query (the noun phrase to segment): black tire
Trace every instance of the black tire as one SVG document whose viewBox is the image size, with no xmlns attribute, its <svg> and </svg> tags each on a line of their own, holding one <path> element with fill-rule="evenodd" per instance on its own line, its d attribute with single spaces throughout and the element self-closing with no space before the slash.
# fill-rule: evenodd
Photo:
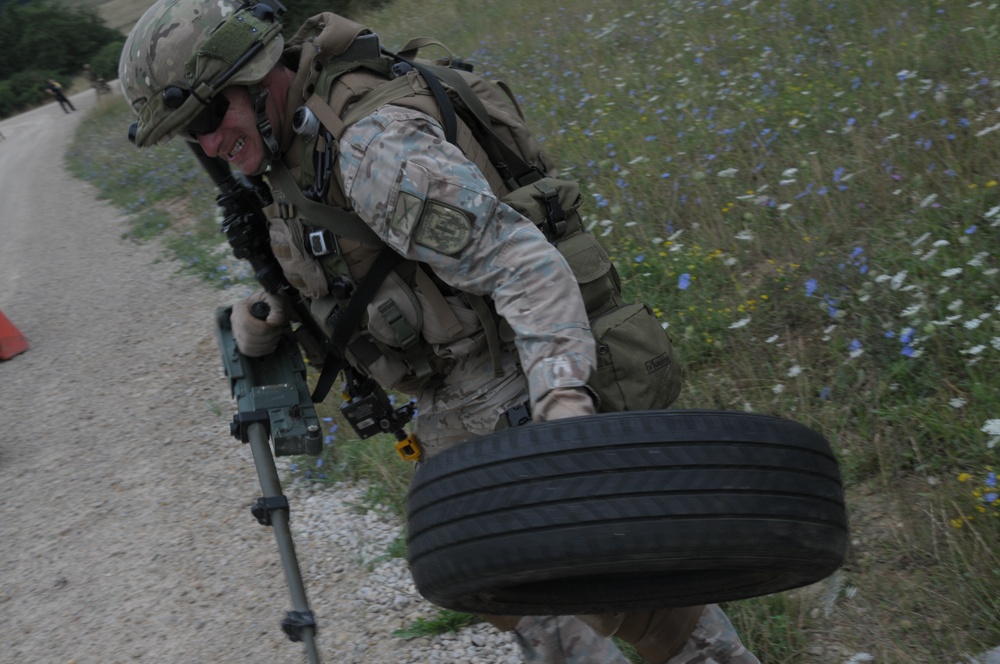
<svg viewBox="0 0 1000 664">
<path fill-rule="evenodd" d="M 841 566 L 846 551 L 847 523 L 838 465 L 825 438 L 804 426 L 779 418 L 730 412 L 668 410 L 603 414 L 509 429 L 462 444 L 418 465 L 409 494 L 409 559 L 416 586 L 424 598 L 444 608 L 475 613 L 561 615 L 705 604 L 775 593 L 819 581 Z"/>
</svg>

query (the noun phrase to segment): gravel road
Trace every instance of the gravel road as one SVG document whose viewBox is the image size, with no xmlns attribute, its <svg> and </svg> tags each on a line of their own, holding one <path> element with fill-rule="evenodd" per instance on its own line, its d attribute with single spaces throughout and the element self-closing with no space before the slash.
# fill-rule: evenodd
<svg viewBox="0 0 1000 664">
<path fill-rule="evenodd" d="M 56 103 L 0 122 L 0 201 L 0 309 L 29 341 L 32 349 L 0 365 L 0 624 L 4 630 L 0 664 L 107 664 L 138 661 L 162 663 L 280 663 L 306 661 L 301 644 L 290 643 L 277 627 L 290 605 L 272 532 L 253 520 L 248 509 L 260 494 L 249 450 L 227 435 L 233 408 L 219 362 L 211 317 L 226 296 L 191 277 L 181 276 L 156 245 L 137 245 L 121 239 L 126 223 L 120 211 L 96 199 L 94 189 L 64 172 L 62 153 L 94 97 L 90 90 L 72 98 L 79 111 L 66 115 Z M 391 636 L 392 631 L 436 612 L 416 594 L 403 560 L 378 560 L 399 530 L 399 523 L 352 509 L 360 489 L 348 486 L 321 492 L 289 485 L 293 530 L 310 601 L 319 623 L 318 642 L 323 662 L 508 664 L 521 661 L 510 639 L 480 624 L 455 635 L 406 641 Z"/>
</svg>

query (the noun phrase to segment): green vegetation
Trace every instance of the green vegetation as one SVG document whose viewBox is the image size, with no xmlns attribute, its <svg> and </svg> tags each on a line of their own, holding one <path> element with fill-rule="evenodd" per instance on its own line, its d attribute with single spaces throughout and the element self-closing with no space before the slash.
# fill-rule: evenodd
<svg viewBox="0 0 1000 664">
<path fill-rule="evenodd" d="M 1000 438 L 1000 299 L 997 288 L 1000 247 L 1000 155 L 996 148 L 1000 101 L 1000 9 L 995 4 L 792 0 L 782 3 L 580 0 L 551 4 L 399 0 L 368 21 L 392 48 L 417 35 L 433 35 L 488 74 L 505 79 L 521 97 L 522 107 L 567 175 L 584 183 L 591 226 L 611 250 L 631 296 L 655 306 L 687 366 L 687 384 L 677 406 L 756 411 L 794 419 L 824 433 L 838 451 L 848 488 L 853 543 L 844 569 L 822 585 L 726 606 L 751 647 L 764 662 L 844 661 L 857 652 L 879 662 L 944 662 L 1000 644 L 1000 500 L 995 482 Z M 144 161 L 151 175 L 129 174 L 140 158 L 123 145 L 99 166 L 96 147 L 74 148 L 77 173 L 92 175 L 105 194 L 137 213 L 152 206 L 167 211 L 179 193 L 193 187 L 207 199 L 211 187 L 181 146 Z M 320 459 L 297 459 L 296 473 L 315 482 L 355 476 L 370 481 L 373 499 L 402 513 L 408 467 L 393 456 L 390 441 L 353 443 L 331 408 L 326 450 Z M 242 282 L 224 251 L 210 211 L 192 198 L 173 221 L 147 216 L 136 236 L 158 230 L 176 253 L 203 242 L 201 253 L 181 254 L 184 263 L 226 286 Z M 96 114 L 79 138 L 87 140 L 115 109 Z M 123 108 L 114 133 L 127 125 Z"/>
<path fill-rule="evenodd" d="M 50 99 L 44 88 L 49 78 L 62 79 L 79 75 L 83 64 L 90 63 L 98 74 L 109 81 L 117 77 L 117 56 L 124 42 L 123 35 L 107 27 L 97 13 L 86 7 L 66 6 L 44 0 L 40 2 L 24 3 L 9 2 L 0 6 L 0 117 L 27 109 Z"/>
<path fill-rule="evenodd" d="M 430 620 L 419 618 L 406 628 L 394 631 L 394 636 L 407 640 L 424 636 L 432 636 L 438 634 L 456 632 L 467 626 L 482 621 L 477 617 L 469 614 L 446 610 L 440 610 L 434 618 Z"/>
</svg>

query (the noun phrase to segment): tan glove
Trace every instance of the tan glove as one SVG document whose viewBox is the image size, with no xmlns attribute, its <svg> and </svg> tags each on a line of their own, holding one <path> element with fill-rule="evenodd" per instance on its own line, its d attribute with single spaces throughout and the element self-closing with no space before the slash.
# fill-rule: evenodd
<svg viewBox="0 0 1000 664">
<path fill-rule="evenodd" d="M 231 322 L 233 333 L 238 348 L 245 356 L 258 357 L 266 355 L 274 351 L 287 325 L 284 300 L 265 291 L 260 291 L 235 304 L 231 316 Z M 262 320 L 251 313 L 251 308 L 258 303 L 265 303 L 269 308 L 266 318 Z"/>
<path fill-rule="evenodd" d="M 532 419 L 535 423 L 578 416 L 593 415 L 597 412 L 594 402 L 587 388 L 557 388 L 550 391 L 535 404 L 532 410 Z"/>
</svg>

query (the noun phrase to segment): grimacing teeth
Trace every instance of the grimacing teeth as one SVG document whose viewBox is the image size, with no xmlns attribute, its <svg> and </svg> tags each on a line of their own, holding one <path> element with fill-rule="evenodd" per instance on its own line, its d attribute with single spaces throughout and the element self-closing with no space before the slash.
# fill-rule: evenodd
<svg viewBox="0 0 1000 664">
<path fill-rule="evenodd" d="M 233 148 L 227 157 L 231 160 L 243 149 L 246 143 L 246 137 L 241 137 L 236 143 Z"/>
</svg>

